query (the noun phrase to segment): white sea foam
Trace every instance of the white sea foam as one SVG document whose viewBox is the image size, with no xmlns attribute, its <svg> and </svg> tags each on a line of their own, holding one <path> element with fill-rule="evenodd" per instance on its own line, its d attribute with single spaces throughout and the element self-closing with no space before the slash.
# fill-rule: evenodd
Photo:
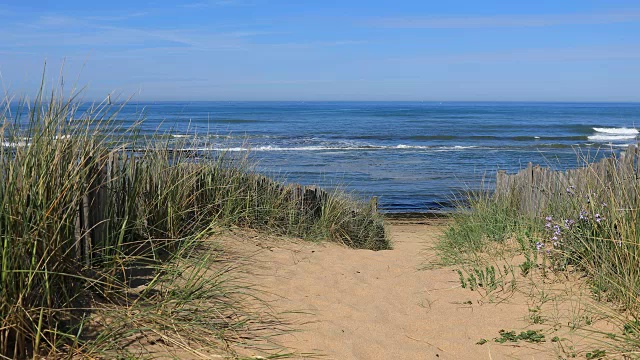
<svg viewBox="0 0 640 360">
<path fill-rule="evenodd" d="M 595 141 L 622 141 L 635 139 L 638 136 L 634 135 L 591 135 L 593 136 L 588 136 L 588 140 Z"/>
<path fill-rule="evenodd" d="M 477 148 L 477 146 L 442 146 L 444 147 L 439 147 L 434 149 L 435 153 L 436 152 L 457 151 L 470 149 Z"/>
<path fill-rule="evenodd" d="M 31 144 L 30 142 L 26 141 L 21 141 L 13 142 L 5 141 L 1 143 L 2 147 L 23 147 Z"/>
<path fill-rule="evenodd" d="M 634 144 L 611 144 L 612 147 L 626 148 Z"/>
<path fill-rule="evenodd" d="M 178 150 L 183 151 L 220 151 L 235 152 L 252 151 L 250 152 L 285 151 L 355 151 L 378 150 L 393 150 L 397 149 L 406 150 L 424 150 L 443 151 L 464 150 L 476 148 L 478 146 L 450 146 L 436 147 L 416 145 L 409 145 L 401 144 L 394 146 L 374 146 L 370 145 L 362 146 L 313 146 L 291 147 L 284 147 L 269 145 L 253 147 L 232 147 L 228 148 L 222 147 L 204 147 L 182 148 Z"/>
<path fill-rule="evenodd" d="M 16 141 L 4 141 L 0 142 L 1 147 L 19 147 L 30 146 L 32 143 L 32 138 L 23 137 L 21 138 L 16 138 Z M 71 139 L 71 135 L 63 135 L 61 136 L 55 136 L 54 135 L 53 140 L 62 140 Z"/>
<path fill-rule="evenodd" d="M 594 127 L 593 130 L 597 132 L 602 133 L 616 135 L 636 135 L 640 133 L 637 129 L 633 128 L 628 128 L 624 127 L 620 128 L 602 128 Z"/>
<path fill-rule="evenodd" d="M 394 147 L 397 149 L 427 149 L 432 148 L 429 146 L 422 146 L 414 145 L 416 146 L 401 144 Z M 386 148 L 388 147 L 384 147 L 382 148 Z"/>
</svg>

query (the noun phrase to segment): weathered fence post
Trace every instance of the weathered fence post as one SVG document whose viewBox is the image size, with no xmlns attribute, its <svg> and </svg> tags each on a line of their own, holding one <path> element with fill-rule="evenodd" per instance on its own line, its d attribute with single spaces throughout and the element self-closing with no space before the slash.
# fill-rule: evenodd
<svg viewBox="0 0 640 360">
<path fill-rule="evenodd" d="M 635 145 L 630 145 L 625 152 L 617 156 L 612 156 L 576 169 L 568 169 L 564 171 L 555 171 L 528 163 L 527 167 L 514 174 L 508 174 L 502 170 L 497 171 L 494 198 L 510 195 L 518 202 L 519 211 L 523 214 L 536 217 L 549 203 L 552 196 L 565 196 L 577 189 L 584 191 L 594 185 L 608 187 L 614 184 L 627 189 L 626 193 L 635 191 L 636 183 L 640 177 L 640 149 Z M 624 189 L 617 189 L 618 192 Z"/>
<path fill-rule="evenodd" d="M 375 196 L 373 196 L 370 200 L 370 212 L 374 214 L 378 212 L 378 198 Z"/>
</svg>

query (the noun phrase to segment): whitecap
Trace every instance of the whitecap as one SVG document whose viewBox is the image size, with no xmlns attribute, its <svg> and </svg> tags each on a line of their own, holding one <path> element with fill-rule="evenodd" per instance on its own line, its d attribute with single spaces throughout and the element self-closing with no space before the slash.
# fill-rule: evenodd
<svg viewBox="0 0 640 360">
<path fill-rule="evenodd" d="M 588 140 L 595 141 L 618 141 L 631 140 L 636 138 L 636 135 L 591 135 L 593 136 L 588 136 Z"/>
<path fill-rule="evenodd" d="M 637 129 L 633 128 L 628 128 L 624 127 L 620 128 L 602 128 L 594 127 L 593 130 L 600 133 L 610 134 L 621 135 L 636 135 L 640 133 Z"/>
<path fill-rule="evenodd" d="M 394 147 L 397 149 L 427 149 L 432 148 L 428 146 L 424 146 L 414 145 L 415 146 L 410 145 L 401 144 Z"/>
</svg>

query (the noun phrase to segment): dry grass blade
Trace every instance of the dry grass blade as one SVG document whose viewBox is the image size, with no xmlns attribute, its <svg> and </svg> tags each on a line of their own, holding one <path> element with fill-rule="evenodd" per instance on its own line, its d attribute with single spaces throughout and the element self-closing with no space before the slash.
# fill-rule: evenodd
<svg viewBox="0 0 640 360">
<path fill-rule="evenodd" d="M 390 246 L 380 215 L 370 210 L 367 204 L 339 192 L 324 195 L 321 205 L 311 209 L 302 206 L 294 186 L 289 186 L 255 173 L 247 159 L 219 152 L 205 153 L 195 151 L 195 139 L 178 139 L 164 136 L 140 137 L 135 127 L 124 129 L 118 126 L 119 106 L 104 103 L 86 106 L 76 92 L 63 98 L 63 89 L 45 92 L 44 82 L 38 96 L 31 101 L 11 102 L 9 95 L 1 106 L 0 181 L 0 355 L 12 358 L 60 354 L 99 354 L 104 351 L 123 351 L 121 340 L 137 334 L 154 333 L 172 346 L 198 352 L 205 339 L 217 338 L 220 346 L 229 341 L 241 341 L 244 332 L 256 324 L 253 315 L 242 310 L 242 303 L 228 296 L 237 292 L 226 280 L 228 273 L 212 274 L 205 271 L 206 257 L 194 262 L 198 240 L 210 236 L 215 226 L 243 226 L 281 234 L 336 241 L 358 248 L 385 249 Z M 103 322 L 100 330 L 87 331 L 88 321 L 104 315 L 108 309 L 114 317 Z M 148 274 L 145 290 L 138 294 L 131 294 L 142 268 Z M 185 265 L 188 258 L 188 271 L 174 264 Z M 126 330 L 116 330 L 116 324 Z"/>
</svg>

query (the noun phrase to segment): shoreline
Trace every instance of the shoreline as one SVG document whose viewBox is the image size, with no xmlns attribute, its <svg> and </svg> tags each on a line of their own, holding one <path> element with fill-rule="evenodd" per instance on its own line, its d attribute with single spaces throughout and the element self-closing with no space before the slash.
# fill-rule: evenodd
<svg viewBox="0 0 640 360">
<path fill-rule="evenodd" d="M 446 219 L 450 219 L 454 215 L 455 211 L 447 211 L 437 212 L 433 211 L 425 212 L 388 212 L 380 211 L 380 213 L 384 218 L 386 220 L 396 221 L 409 220 L 429 220 Z"/>
</svg>

